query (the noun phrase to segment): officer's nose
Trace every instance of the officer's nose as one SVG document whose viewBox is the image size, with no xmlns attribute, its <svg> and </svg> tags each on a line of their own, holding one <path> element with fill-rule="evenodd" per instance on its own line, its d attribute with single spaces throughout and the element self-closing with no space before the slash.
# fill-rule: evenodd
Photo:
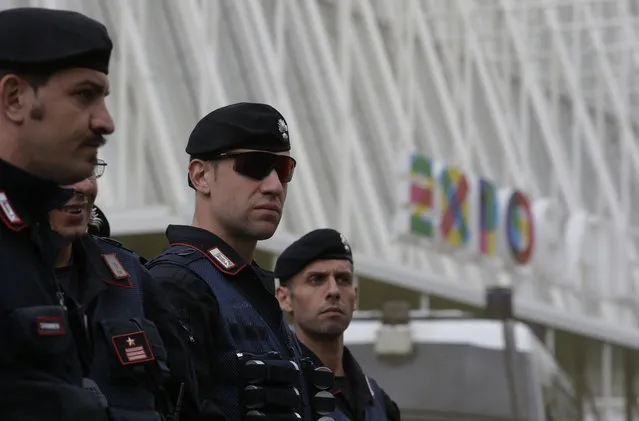
<svg viewBox="0 0 639 421">
<path fill-rule="evenodd" d="M 267 177 L 264 178 L 261 183 L 261 190 L 263 194 L 267 194 L 277 196 L 281 196 L 284 189 L 282 184 L 276 171 L 272 170 Z"/>
<path fill-rule="evenodd" d="M 332 275 L 328 277 L 327 288 L 328 288 L 327 293 L 327 297 L 329 297 L 335 299 L 339 299 L 340 297 L 340 290 L 339 290 L 337 282 L 334 276 L 332 276 Z"/>
<path fill-rule="evenodd" d="M 105 102 L 104 101 L 94 113 L 91 120 L 91 130 L 95 133 L 101 135 L 107 135 L 112 134 L 115 130 L 115 125 L 113 119 L 110 114 L 108 110 Z"/>
<path fill-rule="evenodd" d="M 77 194 L 83 195 L 89 198 L 89 199 L 95 196 L 97 192 L 97 183 L 93 180 L 88 178 L 69 187 L 74 189 Z"/>
</svg>

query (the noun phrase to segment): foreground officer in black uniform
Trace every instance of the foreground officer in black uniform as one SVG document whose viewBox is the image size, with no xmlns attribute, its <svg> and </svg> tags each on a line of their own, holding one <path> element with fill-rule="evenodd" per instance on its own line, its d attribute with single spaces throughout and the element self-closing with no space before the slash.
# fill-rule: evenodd
<svg viewBox="0 0 639 421">
<path fill-rule="evenodd" d="M 87 234 L 90 222 L 93 229 L 103 229 L 108 220 L 94 210 L 94 204 L 98 191 L 97 181 L 107 164 L 100 161 L 94 176 L 68 187 L 74 189 L 75 195 L 71 201 L 50 213 L 51 227 L 63 236 L 66 241 L 56 263 L 56 277 L 67 299 L 68 312 L 78 312 L 79 318 L 84 320 L 87 334 L 76 344 L 89 373 L 84 385 L 94 389 L 108 409 L 112 421 L 161 420 L 160 414 L 174 420 L 186 385 L 192 388 L 194 383 L 189 376 L 192 372 L 186 342 L 178 333 L 179 321 L 170 304 L 137 256 L 112 240 Z M 193 414 L 183 412 L 181 419 L 188 420 Z M 194 405 L 184 405 L 190 409 Z"/>
<path fill-rule="evenodd" d="M 296 334 L 308 356 L 319 364 L 323 363 L 335 373 L 336 383 L 332 391 L 337 398 L 337 411 L 331 416 L 337 421 L 400 421 L 400 414 L 398 408 L 372 378 L 366 376 L 343 342 L 343 333 L 349 325 L 357 303 L 357 288 L 353 273 L 353 261 L 351 249 L 344 236 L 332 229 L 318 229 L 307 234 L 289 246 L 278 258 L 275 269 L 275 276 L 279 281 L 277 296 L 282 308 L 292 315 Z"/>
<path fill-rule="evenodd" d="M 29 8 L 0 11 L 0 419 L 9 421 L 38 420 L 106 420 L 106 412 L 93 392 L 82 387 L 83 366 L 76 349 L 75 338 L 83 336 L 82 322 L 68 314 L 64 297 L 54 278 L 54 265 L 63 240 L 49 228 L 47 212 L 69 201 L 73 191 L 62 189 L 58 185 L 77 182 L 91 175 L 96 163 L 98 148 L 105 143 L 103 136 L 113 132 L 114 124 L 104 102 L 109 83 L 107 76 L 112 44 L 106 29 L 102 24 L 74 12 Z"/>
<path fill-rule="evenodd" d="M 169 226 L 166 234 L 171 246 L 148 264 L 153 277 L 160 282 L 192 332 L 192 344 L 202 404 L 209 411 L 219 410 L 230 420 L 310 420 L 316 417 L 311 408 L 306 384 L 301 375 L 302 367 L 299 344 L 284 321 L 282 312 L 274 295 L 274 280 L 271 273 L 260 268 L 253 259 L 257 241 L 271 238 L 279 224 L 286 196 L 287 185 L 292 179 L 295 162 L 289 155 L 290 146 L 288 128 L 283 116 L 268 104 L 240 103 L 217 109 L 202 119 L 193 130 L 186 151 L 191 157 L 189 168 L 189 184 L 196 190 L 195 211 L 192 226 Z M 332 374 L 328 373 L 324 382 L 332 382 Z"/>
</svg>

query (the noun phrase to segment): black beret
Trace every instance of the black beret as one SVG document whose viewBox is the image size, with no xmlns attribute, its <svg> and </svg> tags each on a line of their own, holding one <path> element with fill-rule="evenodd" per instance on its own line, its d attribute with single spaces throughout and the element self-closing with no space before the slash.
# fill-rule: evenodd
<svg viewBox="0 0 639 421">
<path fill-rule="evenodd" d="M 79 67 L 92 69 L 107 74 L 113 44 L 104 25 L 82 14 L 73 11 L 24 7 L 4 10 L 0 12 L 0 68 L 21 72 L 52 73 L 63 69 Z"/>
<path fill-rule="evenodd" d="M 101 237 L 110 237 L 110 226 L 108 221 L 105 215 L 101 209 L 94 205 L 91 215 L 91 218 L 88 229 L 89 234 Z"/>
<path fill-rule="evenodd" d="M 281 152 L 290 150 L 288 127 L 285 118 L 274 108 L 268 104 L 242 102 L 216 109 L 201 119 L 196 125 L 191 134 L 185 151 L 192 157 L 211 158 L 221 153 L 234 149 L 252 149 L 273 152 Z"/>
<path fill-rule="evenodd" d="M 353 261 L 351 248 L 348 242 L 344 236 L 336 230 L 323 228 L 312 231 L 303 236 L 285 249 L 281 254 L 277 260 L 274 271 L 274 276 L 281 281 L 287 281 L 301 271 L 308 265 L 317 260 L 339 259 L 348 260 L 352 263 Z"/>
</svg>

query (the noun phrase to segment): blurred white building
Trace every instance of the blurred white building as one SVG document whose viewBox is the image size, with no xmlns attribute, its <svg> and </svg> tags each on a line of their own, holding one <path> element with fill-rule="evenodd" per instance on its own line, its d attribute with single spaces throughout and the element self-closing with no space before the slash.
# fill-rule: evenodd
<svg viewBox="0 0 639 421">
<path fill-rule="evenodd" d="M 26 5 L 77 9 L 106 23 L 115 39 L 110 104 L 118 128 L 102 154 L 110 166 L 102 182 L 99 201 L 109 218 L 115 235 L 162 232 L 168 223 L 190 223 L 193 193 L 186 185 L 186 139 L 197 120 L 216 107 L 243 100 L 270 102 L 287 117 L 298 169 L 290 187 L 284 223 L 275 237 L 260 246 L 275 254 L 297 236 L 317 227 L 331 226 L 345 233 L 357 254 L 357 270 L 367 277 L 481 307 L 485 285 L 513 285 L 517 292 L 517 316 L 550 327 L 546 344 L 553 349 L 553 329 L 584 335 L 600 342 L 591 352 L 590 378 L 606 420 L 622 419 L 617 399 L 621 394 L 619 347 L 639 349 L 638 300 L 639 167 L 638 116 L 639 106 L 639 3 L 634 0 L 19 0 L 0 0 L 0 8 Z M 497 216 L 489 218 L 490 200 L 481 203 L 479 177 L 492 183 Z M 449 199 L 467 185 L 467 199 L 457 212 Z M 410 169 L 411 154 L 418 154 L 427 165 Z M 426 239 L 426 230 L 409 224 L 412 216 L 416 225 L 427 223 L 435 234 Z"/>
</svg>

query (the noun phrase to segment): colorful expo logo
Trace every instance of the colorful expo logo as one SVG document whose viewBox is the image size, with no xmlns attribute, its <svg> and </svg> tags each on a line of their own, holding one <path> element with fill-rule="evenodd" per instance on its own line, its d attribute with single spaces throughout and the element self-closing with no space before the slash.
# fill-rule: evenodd
<svg viewBox="0 0 639 421">
<path fill-rule="evenodd" d="M 457 168 L 446 166 L 419 154 L 410 154 L 409 166 L 404 166 L 404 179 L 408 185 L 401 191 L 400 206 L 401 211 L 396 222 L 401 234 L 435 241 L 439 245 L 455 250 L 463 250 L 477 256 L 490 258 L 499 257 L 507 263 L 524 266 L 530 262 L 534 248 L 535 232 L 534 219 L 530 201 L 522 192 L 510 189 L 499 189 L 489 181 L 468 176 Z M 402 161 L 406 164 L 406 154 Z"/>
</svg>

